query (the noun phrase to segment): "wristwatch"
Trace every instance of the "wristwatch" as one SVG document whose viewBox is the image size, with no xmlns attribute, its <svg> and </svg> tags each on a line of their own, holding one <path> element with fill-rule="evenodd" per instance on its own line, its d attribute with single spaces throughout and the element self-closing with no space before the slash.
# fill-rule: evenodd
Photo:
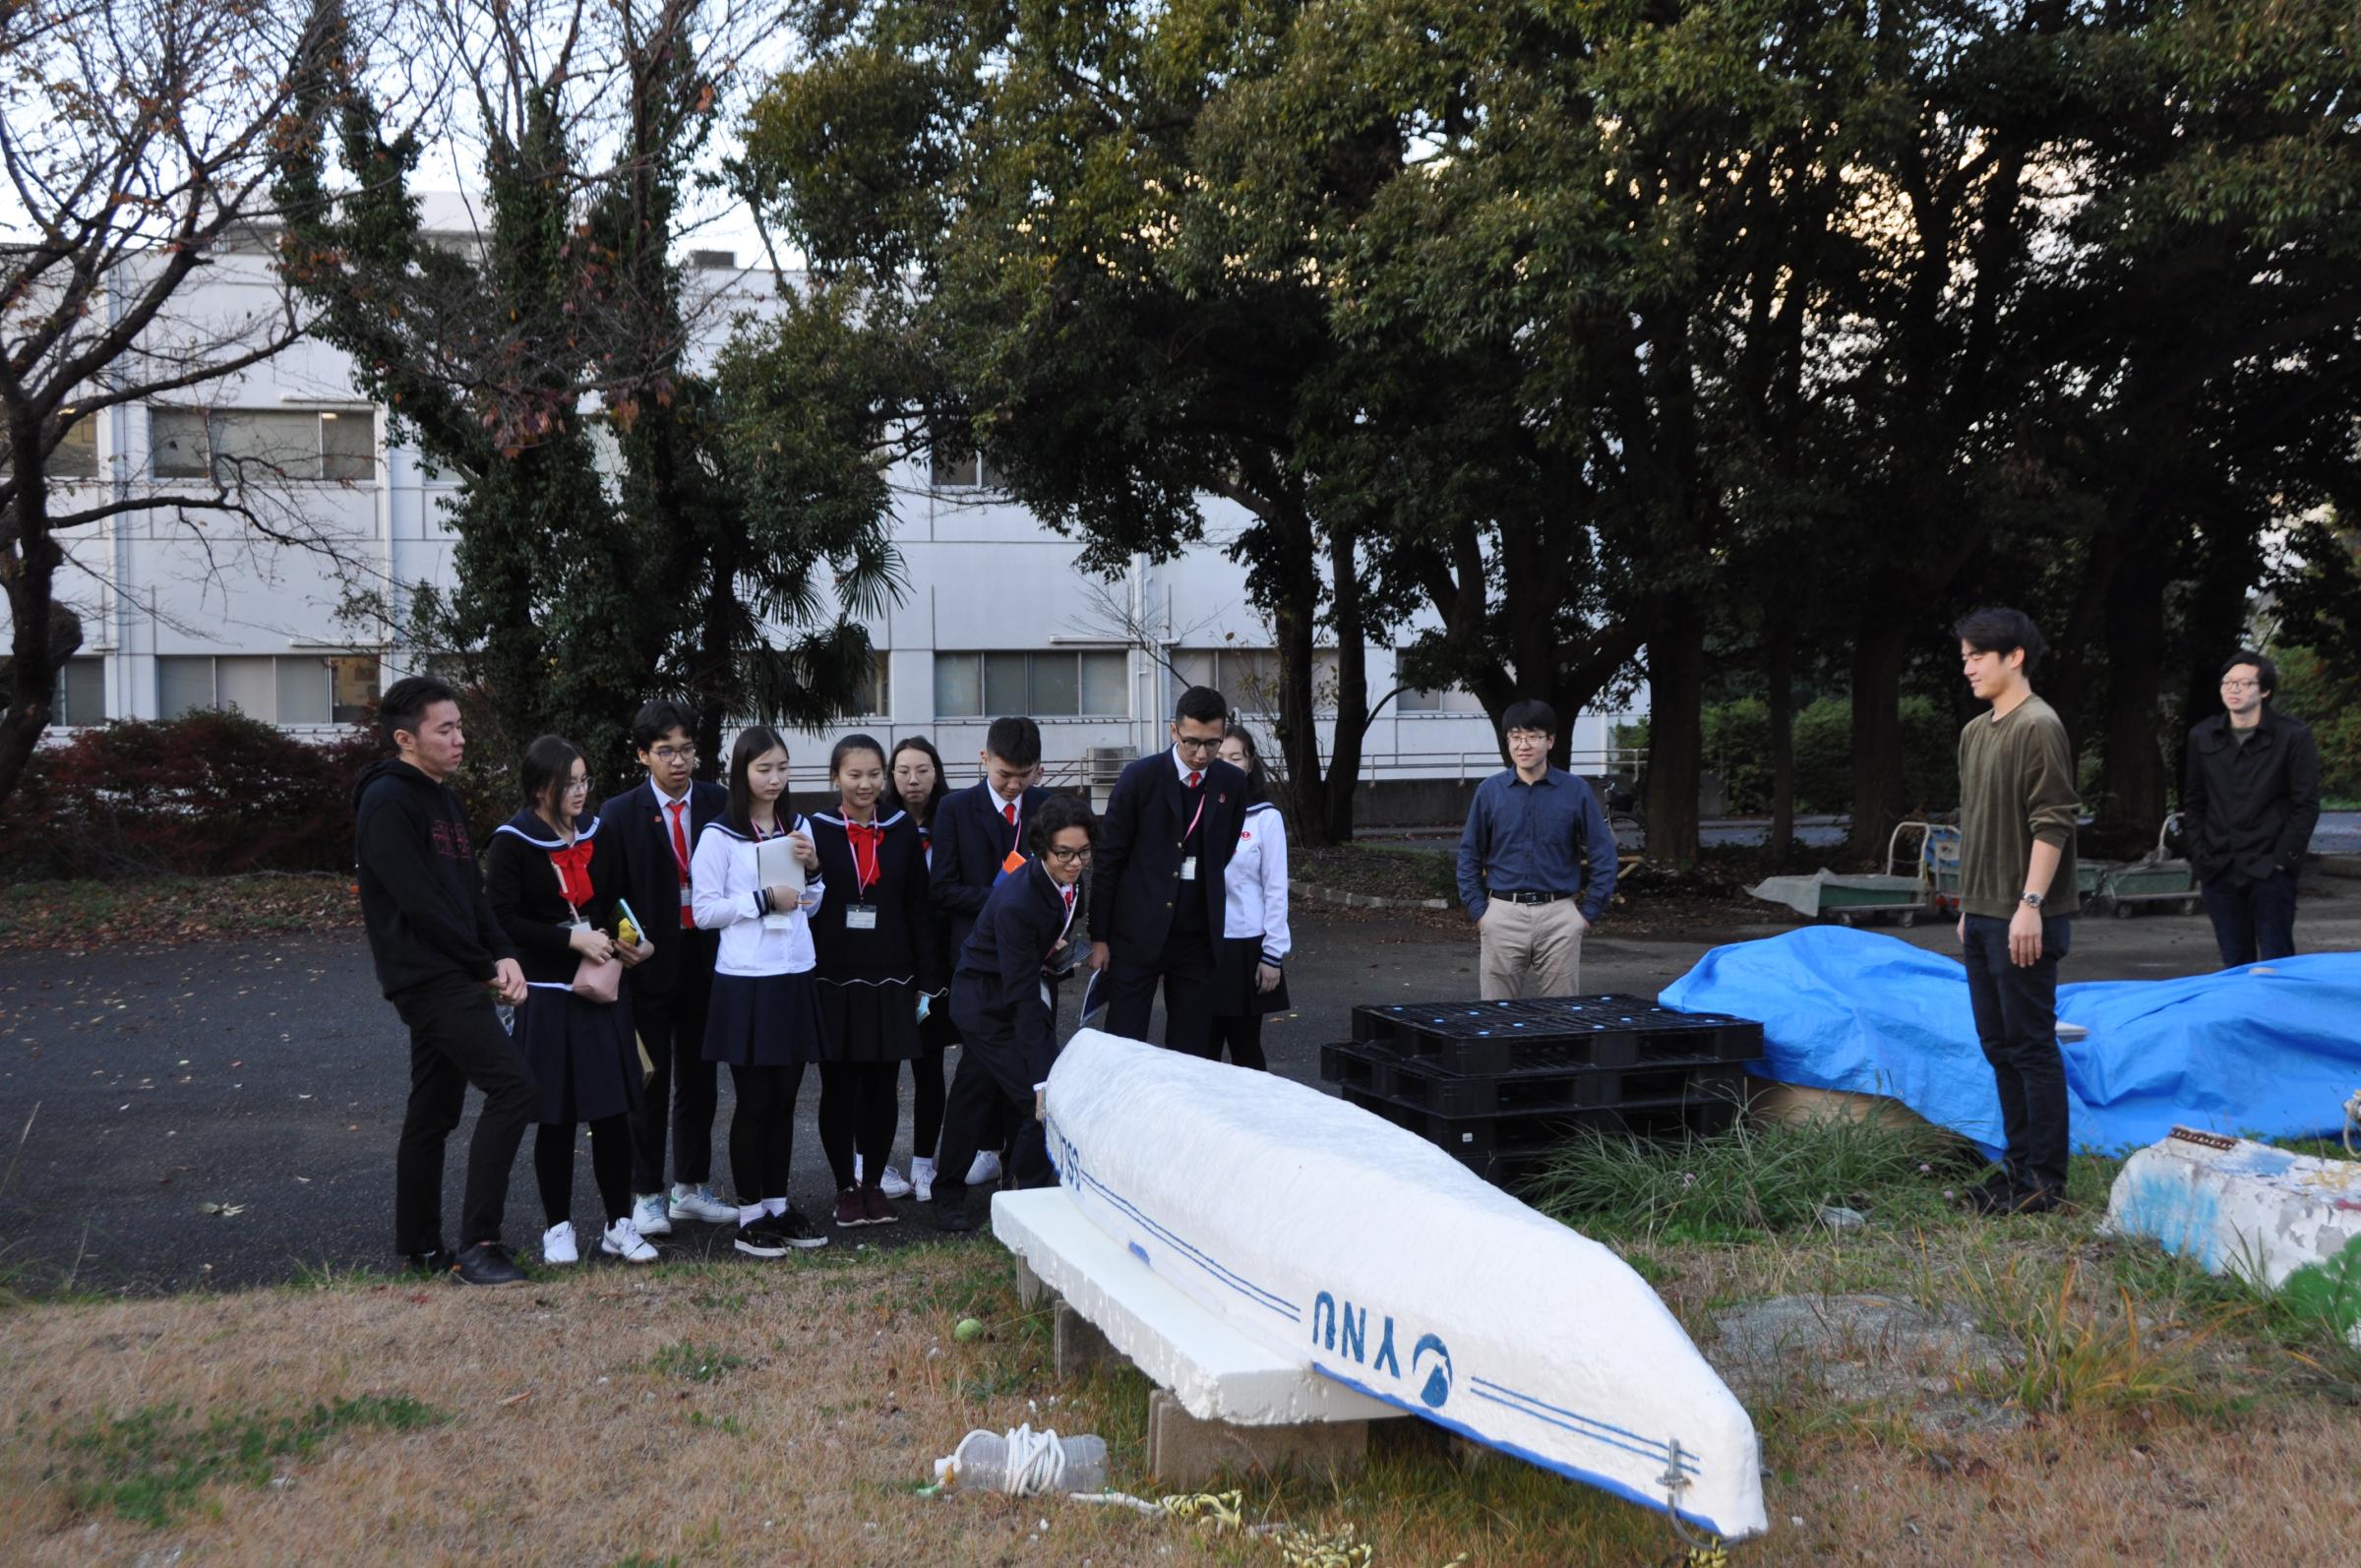
<svg viewBox="0 0 2361 1568">
<path fill-rule="evenodd" d="M 2038 892 L 2028 891 L 2021 894 L 2021 902 L 2026 906 L 2038 910 L 2043 906 L 2045 895 Z"/>
</svg>

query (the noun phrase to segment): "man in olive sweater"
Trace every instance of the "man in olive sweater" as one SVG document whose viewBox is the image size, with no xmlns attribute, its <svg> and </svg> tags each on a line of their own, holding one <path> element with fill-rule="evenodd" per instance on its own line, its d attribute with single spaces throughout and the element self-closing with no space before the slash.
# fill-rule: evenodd
<svg viewBox="0 0 2361 1568">
<path fill-rule="evenodd" d="M 2054 1208 L 2063 1200 L 2068 1159 L 2068 1102 L 2055 1017 L 2058 961 L 2067 954 L 2077 907 L 2076 836 L 2079 803 L 2074 753 L 2058 713 L 2032 693 L 2028 679 L 2046 646 L 2029 618 L 2013 609 L 1985 609 L 1967 616 L 1956 625 L 1966 679 L 1991 711 L 1968 722 L 1960 738 L 1962 943 L 1978 1040 L 1995 1073 L 2006 1145 L 2002 1169 L 1968 1193 L 1969 1205 L 1983 1213 L 2036 1212 Z"/>
</svg>

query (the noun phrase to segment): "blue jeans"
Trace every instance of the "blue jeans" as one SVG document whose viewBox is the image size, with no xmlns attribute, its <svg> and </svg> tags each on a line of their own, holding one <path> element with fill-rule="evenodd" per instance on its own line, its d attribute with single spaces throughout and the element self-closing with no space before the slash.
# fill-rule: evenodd
<svg viewBox="0 0 2361 1568">
<path fill-rule="evenodd" d="M 2008 920 L 1970 915 L 1965 921 L 1964 956 L 1979 1045 L 1995 1072 L 2006 1145 L 2004 1165 L 2019 1189 L 2062 1193 L 2066 1182 L 2069 1146 L 2068 1101 L 2062 1056 L 2057 1043 L 2055 1006 L 2058 965 L 2071 945 L 2072 918 L 2044 919 L 2042 956 L 2032 965 L 2021 967 L 2010 961 Z"/>
<path fill-rule="evenodd" d="M 2294 873 L 2280 870 L 2262 881 L 2240 884 L 2225 876 L 2205 883 L 2201 893 L 2212 924 L 2224 968 L 2294 956 L 2293 931 L 2297 878 Z"/>
</svg>

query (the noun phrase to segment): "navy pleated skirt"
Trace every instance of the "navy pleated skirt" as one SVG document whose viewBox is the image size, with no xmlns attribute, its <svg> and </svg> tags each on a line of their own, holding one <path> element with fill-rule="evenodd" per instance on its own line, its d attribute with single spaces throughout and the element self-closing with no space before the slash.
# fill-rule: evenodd
<svg viewBox="0 0 2361 1568">
<path fill-rule="evenodd" d="M 596 1003 L 566 991 L 533 987 L 516 1012 L 515 1028 L 538 1088 L 534 1120 L 548 1125 L 585 1122 L 641 1109 L 643 1076 L 639 1063 L 630 1006 L 626 1002 Z"/>
<path fill-rule="evenodd" d="M 816 981 L 810 972 L 757 977 L 717 974 L 713 979 L 703 1052 L 704 1060 L 741 1066 L 787 1066 L 830 1060 L 825 1049 L 827 1037 Z"/>
<path fill-rule="evenodd" d="M 916 1014 L 918 987 L 911 981 L 840 982 L 822 978 L 817 983 L 828 1061 L 859 1063 L 895 1062 L 919 1057 L 923 1042 Z"/>
</svg>

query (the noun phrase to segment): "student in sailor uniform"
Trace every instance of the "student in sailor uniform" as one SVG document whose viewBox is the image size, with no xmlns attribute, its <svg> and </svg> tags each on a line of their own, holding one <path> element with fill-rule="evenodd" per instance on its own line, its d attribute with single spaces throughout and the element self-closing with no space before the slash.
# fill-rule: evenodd
<svg viewBox="0 0 2361 1568">
<path fill-rule="evenodd" d="M 790 774 L 787 747 L 776 730 L 757 725 L 740 733 L 731 752 L 728 812 L 699 835 L 692 860 L 692 909 L 698 927 L 720 933 L 704 1049 L 705 1059 L 730 1064 L 737 1101 L 730 1131 L 731 1165 L 740 1207 L 736 1249 L 760 1258 L 826 1244 L 827 1236 L 788 1203 L 795 1107 L 805 1065 L 823 1059 L 823 1033 L 808 916 L 825 896 L 807 823 L 781 805 Z M 807 877 L 801 897 L 785 882 L 764 883 L 759 872 L 761 843 L 783 837 Z"/>
<path fill-rule="evenodd" d="M 839 810 L 813 817 L 811 830 L 827 895 L 811 920 L 827 1055 L 820 1068 L 819 1134 L 837 1185 L 833 1219 L 839 1228 L 897 1222 L 881 1184 L 897 1123 L 899 1064 L 920 1055 L 920 1009 L 938 968 L 925 861 L 916 829 L 903 812 L 880 813 L 879 801 L 887 798 L 883 744 L 864 733 L 841 739 L 830 755 L 830 778 L 839 795 Z"/>
<path fill-rule="evenodd" d="M 1055 982 L 1049 978 L 1088 930 L 1079 895 L 1089 869 L 1098 825 L 1086 804 L 1060 795 L 1046 801 L 1033 820 L 1027 865 L 994 888 L 957 962 L 950 1003 L 964 1046 L 951 1087 L 934 1199 L 937 1227 L 945 1231 L 970 1231 L 964 1176 L 987 1113 L 997 1107 L 1013 1129 L 1007 1160 L 1008 1185 L 1021 1188 L 1054 1184 L 1057 1179 L 1035 1111 L 1035 1091 L 1046 1080 L 1057 1053 Z"/>
<path fill-rule="evenodd" d="M 579 962 L 637 964 L 648 949 L 617 944 L 611 935 L 620 860 L 603 846 L 598 817 L 582 818 L 588 797 L 587 771 L 579 750 L 560 736 L 544 735 L 527 747 L 518 772 L 528 806 L 495 832 L 484 857 L 487 897 L 496 918 L 519 953 L 529 992 L 513 1024 L 538 1086 L 534 1166 L 548 1226 L 543 1238 L 543 1261 L 556 1266 L 578 1261 L 578 1244 L 571 1222 L 575 1125 L 589 1123 L 592 1171 L 607 1218 L 599 1250 L 635 1263 L 654 1262 L 659 1254 L 637 1232 L 632 1216 L 630 1115 L 642 1104 L 642 1076 L 628 1003 L 594 1001 L 572 992 Z"/>
<path fill-rule="evenodd" d="M 1224 938 L 1216 953 L 1211 1055 L 1218 1059 L 1225 1045 L 1237 1065 L 1268 1070 L 1260 1039 L 1263 1015 L 1290 1008 L 1283 966 L 1292 944 L 1288 914 L 1288 846 L 1281 813 L 1265 798 L 1265 771 L 1250 733 L 1233 717 L 1219 751 L 1220 757 L 1245 774 L 1247 803 L 1235 851 L 1225 871 L 1226 906 Z"/>
<path fill-rule="evenodd" d="M 929 913 L 940 968 L 926 1017 L 920 1025 L 920 1054 L 912 1062 L 912 1157 L 907 1181 L 889 1165 L 882 1174 L 881 1187 L 887 1197 L 914 1196 L 922 1203 L 930 1200 L 936 1165 L 934 1156 L 940 1134 L 946 1095 L 945 1053 L 957 1041 L 948 1006 L 948 970 L 959 949 L 949 938 L 950 915 L 934 900 L 932 883 L 937 814 L 949 793 L 939 755 L 931 742 L 921 737 L 907 737 L 896 743 L 888 764 L 894 796 L 915 824 L 930 876 Z"/>
</svg>

